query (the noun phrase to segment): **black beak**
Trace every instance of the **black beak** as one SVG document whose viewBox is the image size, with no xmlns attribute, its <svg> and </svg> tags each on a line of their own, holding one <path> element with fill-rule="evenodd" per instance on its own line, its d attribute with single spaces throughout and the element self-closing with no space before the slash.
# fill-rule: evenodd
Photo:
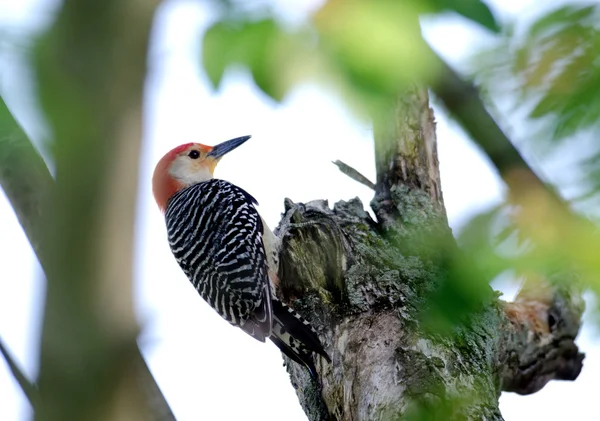
<svg viewBox="0 0 600 421">
<path fill-rule="evenodd" d="M 216 159 L 220 158 L 229 152 L 233 150 L 251 138 L 251 136 L 243 136 L 241 137 L 235 138 L 221 143 L 213 147 L 212 151 L 208 153 L 207 157 L 208 156 Z"/>
</svg>

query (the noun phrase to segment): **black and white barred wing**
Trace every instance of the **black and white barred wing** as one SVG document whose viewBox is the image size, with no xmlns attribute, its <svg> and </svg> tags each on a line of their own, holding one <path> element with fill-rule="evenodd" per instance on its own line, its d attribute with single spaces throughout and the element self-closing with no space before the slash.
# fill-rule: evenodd
<svg viewBox="0 0 600 421">
<path fill-rule="evenodd" d="M 255 199 L 243 190 L 225 181 L 214 179 L 187 188 L 175 194 L 168 204 L 165 215 L 170 247 L 178 263 L 204 300 L 230 323 L 241 328 L 255 338 L 263 342 L 271 334 L 272 314 L 266 256 L 262 239 L 263 228 L 261 219 L 254 205 Z"/>
</svg>

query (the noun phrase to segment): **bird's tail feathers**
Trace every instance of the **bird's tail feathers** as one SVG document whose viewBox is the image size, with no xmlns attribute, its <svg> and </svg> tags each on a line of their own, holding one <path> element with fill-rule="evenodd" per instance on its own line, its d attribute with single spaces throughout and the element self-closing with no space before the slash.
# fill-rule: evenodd
<svg viewBox="0 0 600 421">
<path fill-rule="evenodd" d="M 271 339 L 281 350 L 283 353 L 293 360 L 307 367 L 313 377 L 316 377 L 316 372 L 311 353 L 314 352 L 319 354 L 325 358 L 328 362 L 332 361 L 324 349 L 317 334 L 308 322 L 292 309 L 278 300 L 272 300 L 273 318 L 273 327 Z"/>
<path fill-rule="evenodd" d="M 273 343 L 289 358 L 301 365 L 305 366 L 308 370 L 312 378 L 318 380 L 318 377 L 314 363 L 310 354 L 309 353 L 299 352 L 291 347 L 290 345 L 275 335 L 275 330 L 272 332 L 274 333 L 270 338 Z"/>
</svg>

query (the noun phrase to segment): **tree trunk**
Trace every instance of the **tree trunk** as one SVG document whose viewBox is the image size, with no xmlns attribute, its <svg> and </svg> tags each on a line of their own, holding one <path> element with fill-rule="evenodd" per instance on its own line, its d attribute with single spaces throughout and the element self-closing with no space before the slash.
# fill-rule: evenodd
<svg viewBox="0 0 600 421">
<path fill-rule="evenodd" d="M 414 87 L 408 90 L 393 107 L 394 115 L 376 117 L 374 126 L 377 167 L 376 193 L 371 205 L 378 221 L 371 219 L 359 199 L 336 203 L 331 210 L 326 201 L 318 200 L 303 204 L 286 199 L 284 216 L 276 232 L 282 240 L 279 275 L 281 280 L 279 295 L 313 324 L 334 362 L 317 361 L 321 384 L 314 383 L 302 367 L 288 361 L 287 368 L 301 404 L 310 420 L 370 421 L 403 419 L 412 416 L 428 419 L 502 420 L 497 401 L 502 390 L 526 394 L 535 392 L 552 379 L 575 379 L 581 370 L 583 356 L 574 343 L 580 324 L 582 302 L 576 290 L 543 288 L 544 294 L 521 294 L 515 303 L 502 303 L 482 279 L 476 305 L 445 331 L 432 329 L 425 321 L 428 314 L 436 311 L 430 302 L 436 293 L 446 293 L 454 262 L 463 259 L 449 229 L 443 203 L 436 148 L 435 125 L 426 90 Z"/>
</svg>

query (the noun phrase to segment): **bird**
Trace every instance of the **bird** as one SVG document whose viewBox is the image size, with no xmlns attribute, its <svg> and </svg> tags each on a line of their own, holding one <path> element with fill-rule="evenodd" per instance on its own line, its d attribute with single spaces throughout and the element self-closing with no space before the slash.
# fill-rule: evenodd
<svg viewBox="0 0 600 421">
<path fill-rule="evenodd" d="M 313 378 L 318 378 L 313 358 L 314 354 L 321 355 L 329 364 L 331 360 L 313 327 L 294 310 L 276 297 L 279 248 L 280 242 L 261 217 L 255 207 L 257 200 L 245 190 L 227 181 L 213 177 L 215 167 L 222 157 L 247 141 L 252 136 L 242 136 L 211 146 L 198 143 L 187 143 L 176 147 L 165 154 L 157 163 L 152 178 L 152 187 L 155 200 L 165 219 L 169 246 L 178 264 L 202 298 L 223 318 L 260 342 L 270 339 L 287 357 L 305 367 Z"/>
</svg>

